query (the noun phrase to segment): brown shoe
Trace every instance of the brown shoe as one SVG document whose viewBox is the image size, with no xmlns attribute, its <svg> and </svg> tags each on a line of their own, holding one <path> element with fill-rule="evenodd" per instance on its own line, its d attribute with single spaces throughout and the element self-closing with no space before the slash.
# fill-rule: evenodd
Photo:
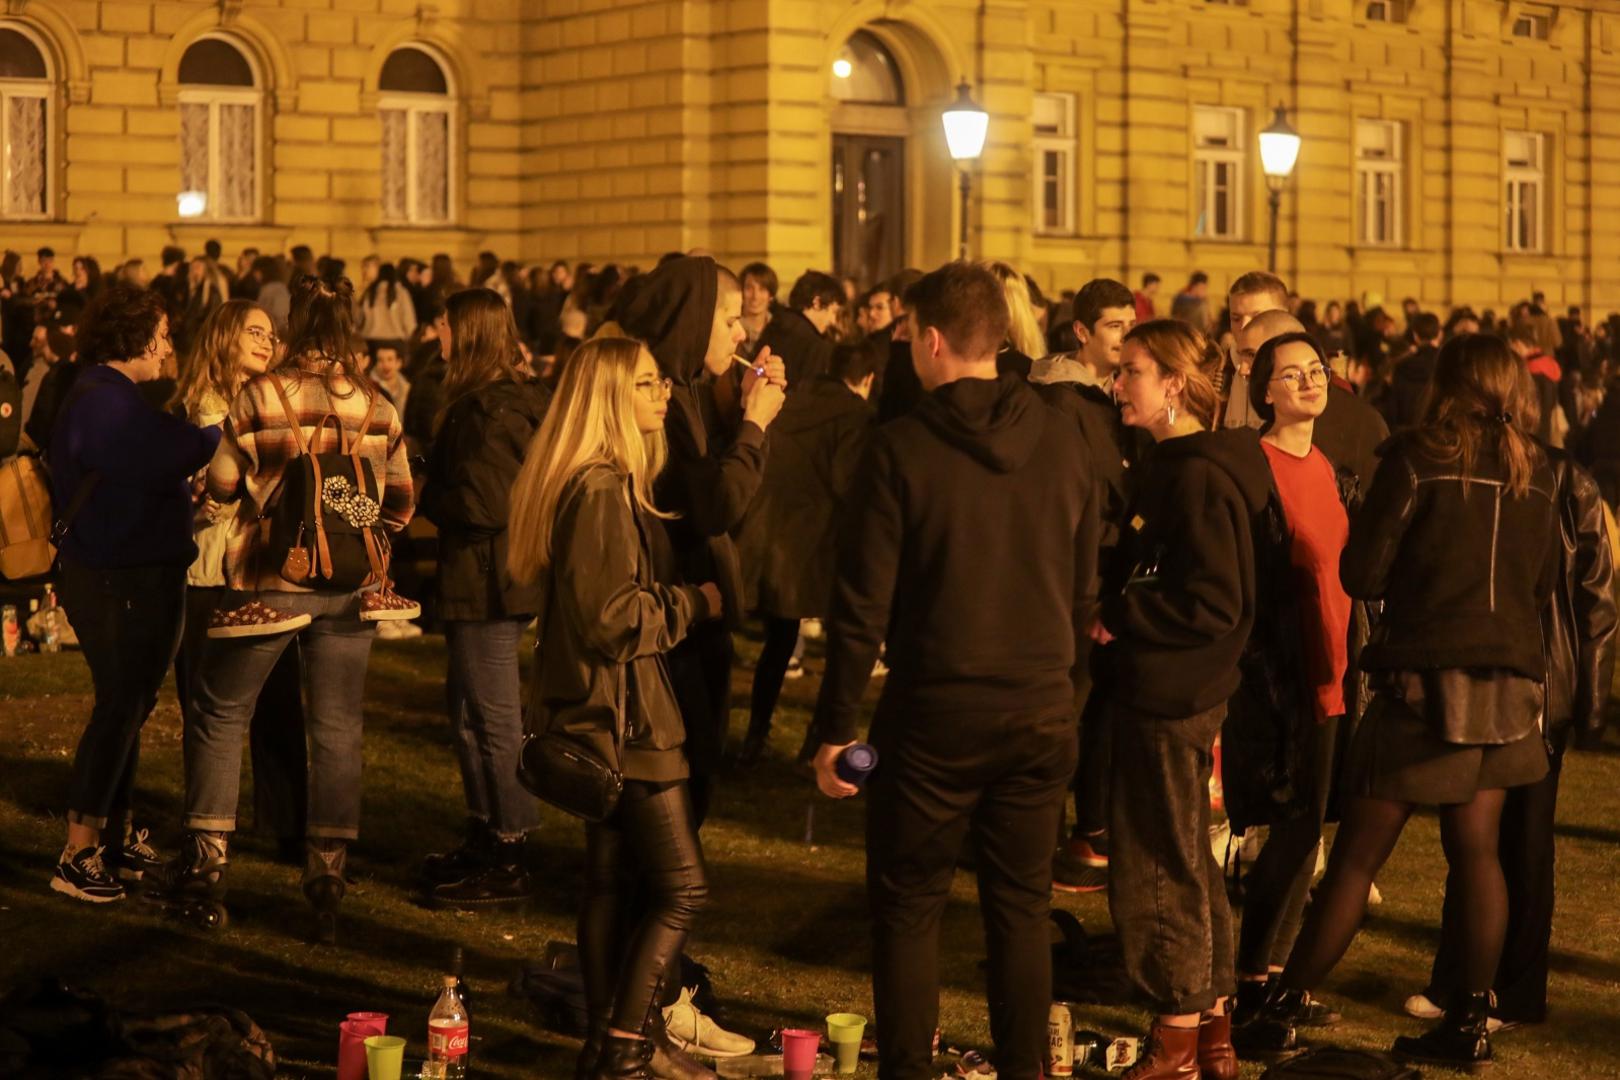
<svg viewBox="0 0 1620 1080">
<path fill-rule="evenodd" d="M 1204 1080 L 1239 1080 L 1239 1064 L 1237 1055 L 1231 1041 L 1231 1018 L 1229 1013 L 1220 1012 L 1208 1015 L 1201 1020 L 1198 1034 L 1197 1053 L 1198 1066 Z"/>
<path fill-rule="evenodd" d="M 1201 1028 L 1176 1028 L 1155 1022 L 1151 1028 L 1148 1042 L 1143 1055 L 1131 1069 L 1123 1075 L 1122 1080 L 1199 1080 L 1201 1074 L 1198 1054 Z"/>
<path fill-rule="evenodd" d="M 235 608 L 216 610 L 210 617 L 207 636 L 211 638 L 230 638 L 274 635 L 297 630 L 309 625 L 313 618 L 308 614 L 296 614 L 280 611 L 265 604 L 258 599 L 251 599 Z"/>
<path fill-rule="evenodd" d="M 423 613 L 420 604 L 396 593 L 389 584 L 361 593 L 361 607 L 360 620 L 367 621 L 408 620 L 417 618 Z"/>
</svg>

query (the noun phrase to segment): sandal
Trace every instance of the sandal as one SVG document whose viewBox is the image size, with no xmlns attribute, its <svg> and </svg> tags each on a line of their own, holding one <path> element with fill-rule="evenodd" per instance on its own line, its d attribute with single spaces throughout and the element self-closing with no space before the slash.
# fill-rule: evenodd
<svg viewBox="0 0 1620 1080">
<path fill-rule="evenodd" d="M 420 617 L 422 609 L 419 603 L 399 595 L 392 588 L 390 583 L 377 588 L 360 593 L 361 621 L 376 622 L 391 620 L 410 620 Z"/>
<path fill-rule="evenodd" d="M 274 609 L 255 597 L 235 608 L 215 610 L 210 617 L 207 633 L 208 638 L 233 638 L 274 635 L 297 630 L 309 625 L 313 618 L 308 614 L 295 614 Z"/>
</svg>

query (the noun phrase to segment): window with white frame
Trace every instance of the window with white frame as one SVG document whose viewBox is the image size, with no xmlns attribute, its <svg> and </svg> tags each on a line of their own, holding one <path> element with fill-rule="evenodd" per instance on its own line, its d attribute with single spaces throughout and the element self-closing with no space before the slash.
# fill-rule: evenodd
<svg viewBox="0 0 1620 1080">
<path fill-rule="evenodd" d="M 1035 231 L 1041 234 L 1073 234 L 1076 228 L 1076 162 L 1077 154 L 1074 95 L 1061 93 L 1037 93 L 1034 98 L 1034 183 Z"/>
<path fill-rule="evenodd" d="M 379 83 L 382 132 L 382 217 L 388 223 L 419 225 L 443 224 L 451 221 L 453 199 L 454 105 L 445 66 L 422 46 L 404 46 L 391 53 L 382 70 Z"/>
<path fill-rule="evenodd" d="M 1512 26 L 1512 36 L 1544 40 L 1549 37 L 1551 19 L 1547 13 L 1525 12 L 1516 16 Z"/>
<path fill-rule="evenodd" d="M 1360 243 L 1367 245 L 1398 245 L 1402 238 L 1403 126 L 1400 122 L 1362 119 L 1356 122 L 1356 169 Z"/>
<path fill-rule="evenodd" d="M 262 90 L 256 69 L 244 51 L 222 37 L 205 37 L 192 44 L 181 57 L 179 73 L 181 191 L 178 198 L 180 216 L 225 222 L 257 220 L 261 204 L 259 149 L 261 145 Z"/>
<path fill-rule="evenodd" d="M 1365 10 L 1367 20 L 1371 22 L 1404 23 L 1408 20 L 1409 5 L 1407 0 L 1368 0 Z"/>
<path fill-rule="evenodd" d="M 1545 137 L 1538 133 L 1509 131 L 1504 133 L 1504 204 L 1506 224 L 1506 251 L 1539 252 L 1543 247 L 1544 218 L 1546 214 Z"/>
<path fill-rule="evenodd" d="M 1243 197 L 1246 155 L 1244 139 L 1244 113 L 1238 108 L 1199 106 L 1194 109 L 1194 237 L 1237 240 L 1242 234 Z"/>
<path fill-rule="evenodd" d="M 10 219 L 34 219 L 47 217 L 51 210 L 50 174 L 51 170 L 52 72 L 45 47 L 32 33 L 15 24 L 0 24 L 0 216 Z"/>
</svg>

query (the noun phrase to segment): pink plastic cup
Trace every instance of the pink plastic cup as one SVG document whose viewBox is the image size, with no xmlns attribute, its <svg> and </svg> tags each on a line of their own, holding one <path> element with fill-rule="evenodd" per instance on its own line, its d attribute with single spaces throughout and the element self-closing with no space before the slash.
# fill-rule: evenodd
<svg viewBox="0 0 1620 1080">
<path fill-rule="evenodd" d="M 821 1037 L 820 1032 L 801 1029 L 786 1029 L 781 1032 L 785 1080 L 810 1080 L 813 1074 Z"/>
<path fill-rule="evenodd" d="M 372 1026 L 376 1029 L 367 1033 L 374 1035 L 387 1035 L 386 1027 L 389 1017 L 388 1013 L 378 1012 L 359 1011 L 349 1013 L 345 1019 L 350 1023 L 362 1026 Z"/>
<path fill-rule="evenodd" d="M 366 1080 L 368 1073 L 367 1057 L 364 1040 L 369 1037 L 382 1034 L 381 1027 L 377 1021 L 368 1020 L 362 1021 L 346 1020 L 340 1024 L 340 1039 L 337 1062 L 337 1080 Z"/>
</svg>

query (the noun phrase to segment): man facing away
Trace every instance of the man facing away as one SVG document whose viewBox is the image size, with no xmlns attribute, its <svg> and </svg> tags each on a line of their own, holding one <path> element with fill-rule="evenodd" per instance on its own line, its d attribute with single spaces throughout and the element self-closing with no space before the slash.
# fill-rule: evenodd
<svg viewBox="0 0 1620 1080">
<path fill-rule="evenodd" d="M 1036 1080 L 1042 1072 L 1051 981 L 1048 921 L 1053 845 L 1076 756 L 1073 667 L 1078 624 L 1094 602 L 1097 513 L 1086 447 L 1076 427 L 1046 406 L 1021 377 L 997 375 L 995 357 L 1008 332 L 1009 316 L 998 282 L 986 269 L 957 261 L 925 276 L 907 292 L 911 355 L 924 395 L 913 410 L 877 430 L 854 482 L 839 539 L 826 672 L 814 722 L 824 741 L 815 758 L 818 787 L 832 798 L 858 793 L 835 774 L 837 757 L 855 738 L 861 698 L 884 640 L 890 672 L 870 730 L 881 760 L 867 787 L 867 885 L 874 926 L 874 991 L 881 1080 L 933 1080 L 931 1045 L 938 1014 L 938 930 L 963 841 L 973 834 L 989 955 L 989 1007 L 999 1075 L 1006 1080 Z"/>
</svg>

